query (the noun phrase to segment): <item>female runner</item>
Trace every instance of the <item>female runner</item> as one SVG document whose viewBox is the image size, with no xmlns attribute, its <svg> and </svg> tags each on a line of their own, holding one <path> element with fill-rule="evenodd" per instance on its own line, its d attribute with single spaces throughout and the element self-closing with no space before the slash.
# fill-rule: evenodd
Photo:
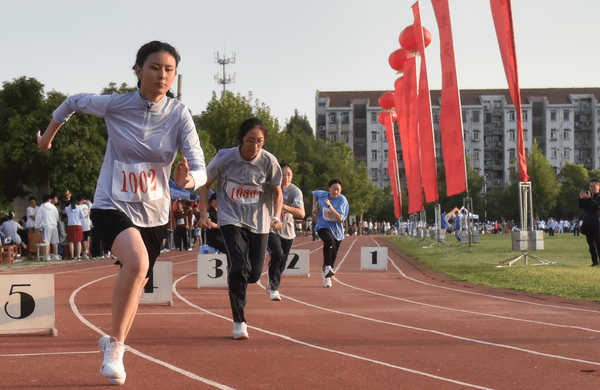
<svg viewBox="0 0 600 390">
<path fill-rule="evenodd" d="M 281 297 L 278 291 L 281 279 L 281 276 L 285 269 L 287 259 L 296 235 L 294 223 L 294 218 L 304 219 L 305 213 L 303 195 L 300 189 L 292 183 L 293 173 L 289 164 L 283 162 L 280 164 L 282 171 L 282 184 L 281 184 L 283 200 L 282 213 L 282 228 L 278 231 L 273 230 L 269 233 L 268 248 L 270 255 L 270 259 L 268 272 L 269 280 L 267 291 L 272 301 L 280 301 Z"/>
<path fill-rule="evenodd" d="M 278 231 L 281 227 L 280 215 L 282 210 L 281 181 L 281 169 L 275 157 L 261 148 L 267 136 L 267 129 L 258 118 L 250 118 L 242 123 L 237 136 L 239 146 L 220 150 L 207 167 L 207 182 L 200 190 L 201 220 L 201 227 L 206 229 L 210 227 L 210 221 L 207 215 L 208 195 L 211 184 L 217 180 L 218 222 L 226 245 L 228 265 L 228 288 L 234 323 L 233 332 L 233 339 L 248 339 L 248 334 L 244 310 L 246 303 L 246 291 L 249 283 L 255 283 L 259 280 L 263 267 L 270 227 Z"/>
<path fill-rule="evenodd" d="M 206 180 L 204 156 L 190 111 L 186 106 L 174 99 L 170 89 L 175 79 L 180 56 L 174 47 L 166 43 L 154 41 L 139 48 L 133 69 L 138 79 L 138 91 L 125 94 L 103 95 L 81 94 L 70 96 L 54 111 L 52 120 L 42 136 L 38 131 L 38 147 L 43 151 L 49 149 L 57 132 L 74 112 L 89 114 L 104 118 L 108 129 L 108 142 L 103 164 L 97 183 L 91 217 L 103 243 L 118 258 L 121 268 L 114 287 L 112 311 L 112 332 L 99 340 L 99 347 L 105 356 L 100 371 L 112 384 L 123 384 L 126 376 L 123 364 L 124 343 L 133 322 L 143 288 L 160 253 L 160 244 L 167 232 L 166 227 L 169 217 L 170 192 L 168 182 L 172 165 L 179 149 L 185 158 L 175 168 L 174 181 L 182 188 L 199 188 Z"/>
<path fill-rule="evenodd" d="M 328 185 L 329 191 L 317 190 L 313 191 L 313 207 L 312 212 L 315 217 L 318 213 L 318 220 L 315 228 L 319 237 L 323 242 L 323 257 L 324 257 L 322 274 L 324 287 L 332 287 L 331 277 L 334 275 L 334 265 L 341 242 L 344 238 L 344 233 L 343 222 L 346 218 L 349 210 L 349 206 L 346 198 L 341 194 L 342 190 L 342 182 L 338 179 L 332 179 Z M 317 208 L 318 203 L 321 207 L 319 212 Z"/>
</svg>

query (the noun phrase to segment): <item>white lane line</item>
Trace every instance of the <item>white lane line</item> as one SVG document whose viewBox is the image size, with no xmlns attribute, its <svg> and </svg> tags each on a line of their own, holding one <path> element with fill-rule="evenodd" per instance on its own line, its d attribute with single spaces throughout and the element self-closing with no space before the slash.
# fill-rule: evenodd
<svg viewBox="0 0 600 390">
<path fill-rule="evenodd" d="M 138 356 L 172 370 L 187 377 L 223 390 L 228 390 L 232 388 L 216 382 L 209 380 L 198 375 L 168 363 L 145 354 L 127 345 L 127 350 Z M 84 324 L 101 335 L 105 335 L 105 332 L 104 332 L 90 322 L 80 314 L 76 304 L 75 303 L 75 298 L 78 292 L 84 288 L 92 284 L 117 275 L 111 275 L 100 278 L 83 285 L 76 289 L 70 296 L 69 301 L 71 308 L 73 312 L 83 324 Z"/>
<path fill-rule="evenodd" d="M 84 354 L 96 354 L 99 352 L 97 351 L 83 351 L 77 352 L 71 351 L 69 352 L 62 352 L 40 353 L 32 353 L 10 354 L 0 354 L 0 357 L 29 357 L 40 356 L 59 355 L 63 355 Z"/>
<path fill-rule="evenodd" d="M 448 378 L 439 376 L 416 370 L 372 359 L 357 355 L 315 345 L 281 334 L 272 332 L 255 326 L 248 325 L 248 328 L 298 344 L 308 347 L 331 353 L 342 355 L 348 357 L 391 368 L 442 381 L 478 389 L 489 389 L 489 388 Z M 197 274 L 194 272 L 180 278 L 173 283 L 173 291 L 177 297 L 190 306 L 221 319 L 232 322 L 232 320 L 224 316 L 212 312 L 199 306 L 198 306 L 184 298 L 177 290 L 177 283 L 188 276 Z"/>
<path fill-rule="evenodd" d="M 549 308 L 563 309 L 568 310 L 585 312 L 589 313 L 600 314 L 600 311 L 594 310 L 563 306 L 539 303 L 521 300 L 513 298 L 502 297 L 500 296 L 470 291 L 444 286 L 434 284 L 423 281 L 418 280 L 408 276 L 402 272 L 400 268 L 396 265 L 392 259 L 388 255 L 388 259 L 392 264 L 399 272 L 405 278 L 414 282 L 422 284 L 427 286 L 439 288 L 462 293 L 491 298 L 513 302 Z M 380 246 L 378 242 L 375 243 Z"/>
</svg>

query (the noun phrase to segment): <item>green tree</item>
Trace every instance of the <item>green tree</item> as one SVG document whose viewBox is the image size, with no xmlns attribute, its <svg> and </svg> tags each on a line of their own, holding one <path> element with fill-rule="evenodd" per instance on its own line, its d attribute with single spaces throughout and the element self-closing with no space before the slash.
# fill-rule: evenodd
<svg viewBox="0 0 600 390">
<path fill-rule="evenodd" d="M 531 152 L 527 157 L 528 172 L 530 179 L 532 190 L 533 208 L 534 216 L 544 219 L 549 218 L 557 203 L 557 199 L 560 191 L 560 184 L 557 179 L 554 169 L 543 154 L 535 139 L 532 147 Z M 518 205 L 518 201 L 515 203 Z"/>
<path fill-rule="evenodd" d="M 244 97 L 239 94 L 236 97 L 231 91 L 226 91 L 224 95 L 219 99 L 214 91 L 211 101 L 207 105 L 206 110 L 202 112 L 199 116 L 195 117 L 195 122 L 199 131 L 204 131 L 208 133 L 210 141 L 216 151 L 237 145 L 236 136 L 242 122 L 247 119 L 255 116 L 252 104 L 252 97 Z"/>
<path fill-rule="evenodd" d="M 556 206 L 552 216 L 563 219 L 564 218 L 570 220 L 582 213 L 578 206 L 578 202 L 580 191 L 587 188 L 589 179 L 588 171 L 583 165 L 567 162 L 561 169 L 559 173 L 558 178 L 561 184 Z"/>
<path fill-rule="evenodd" d="M 127 83 L 122 83 L 120 87 L 117 88 L 117 84 L 114 82 L 110 82 L 108 87 L 104 88 L 101 92 L 101 95 L 108 95 L 117 93 L 118 94 L 123 94 L 136 91 L 139 89 L 135 86 L 128 86 Z"/>
</svg>

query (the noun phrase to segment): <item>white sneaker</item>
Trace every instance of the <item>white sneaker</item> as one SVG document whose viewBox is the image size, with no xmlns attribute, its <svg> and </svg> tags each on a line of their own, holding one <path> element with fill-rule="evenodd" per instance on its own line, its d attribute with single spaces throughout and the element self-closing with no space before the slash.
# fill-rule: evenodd
<svg viewBox="0 0 600 390">
<path fill-rule="evenodd" d="M 329 277 L 324 277 L 323 280 L 323 286 L 326 287 L 332 287 L 332 285 L 331 278 Z"/>
<path fill-rule="evenodd" d="M 233 338 L 237 340 L 244 340 L 249 338 L 249 336 L 247 330 L 247 326 L 245 322 L 234 322 L 233 329 Z"/>
<path fill-rule="evenodd" d="M 329 278 L 335 275 L 335 274 L 331 266 L 326 266 L 323 268 L 322 275 L 325 278 Z"/>
<path fill-rule="evenodd" d="M 125 344 L 117 342 L 115 338 L 111 338 L 108 336 L 102 336 L 99 341 L 99 348 L 104 357 L 100 372 L 110 383 L 118 385 L 123 385 L 126 378 L 126 374 L 123 363 L 124 345 Z"/>
<path fill-rule="evenodd" d="M 270 297 L 270 300 L 275 301 L 281 301 L 281 297 L 278 291 L 276 290 L 272 290 L 268 289 L 267 291 Z"/>
</svg>

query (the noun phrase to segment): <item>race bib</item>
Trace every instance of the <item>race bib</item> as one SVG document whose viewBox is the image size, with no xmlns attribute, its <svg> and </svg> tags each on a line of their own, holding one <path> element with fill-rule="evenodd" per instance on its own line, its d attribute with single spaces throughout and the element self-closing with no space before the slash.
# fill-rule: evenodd
<svg viewBox="0 0 600 390">
<path fill-rule="evenodd" d="M 284 211 L 282 211 L 282 216 L 281 220 L 282 224 L 293 222 L 294 217 L 293 216 L 291 213 Z"/>
<path fill-rule="evenodd" d="M 334 214 L 330 209 L 324 207 L 323 210 L 323 216 L 326 221 L 335 222 L 337 222 L 337 219 L 335 219 Z M 331 207 L 333 207 L 332 205 Z"/>
<path fill-rule="evenodd" d="M 250 204 L 258 202 L 261 194 L 261 186 L 244 185 L 229 181 L 231 182 L 227 182 L 226 189 L 228 197 L 235 202 L 239 204 Z"/>
<path fill-rule="evenodd" d="M 128 202 L 139 202 L 150 201 L 162 198 L 166 184 L 162 174 L 162 164 L 158 163 L 146 163 L 126 164 L 118 161 L 114 161 L 113 178 L 112 193 L 116 200 Z"/>
</svg>

